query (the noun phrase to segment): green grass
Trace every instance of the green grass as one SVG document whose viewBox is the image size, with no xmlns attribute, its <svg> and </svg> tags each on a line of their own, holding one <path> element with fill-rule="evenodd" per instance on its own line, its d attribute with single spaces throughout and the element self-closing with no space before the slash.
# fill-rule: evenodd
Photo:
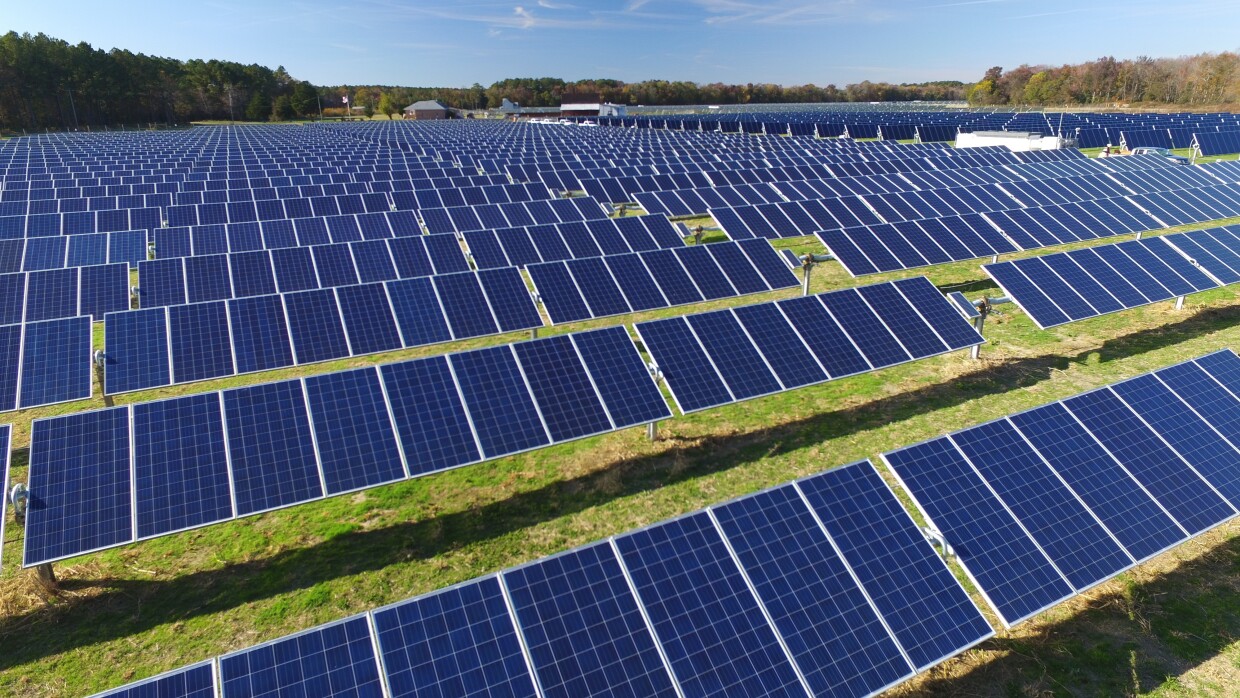
<svg viewBox="0 0 1240 698">
<path fill-rule="evenodd" d="M 612 535 L 795 478 L 1074 394 L 1219 348 L 1240 346 L 1240 303 L 1231 289 L 1192 295 L 1181 312 L 1164 303 L 1042 331 L 1012 305 L 1000 306 L 987 324 L 981 362 L 962 352 L 665 421 L 654 443 L 632 429 L 86 556 L 55 566 L 63 584 L 58 595 L 48 595 L 12 564 L 20 558 L 20 526 L 6 528 L 6 565 L 0 584 L 0 695 L 71 696 L 91 693 Z M 894 693 L 901 695 L 1226 695 L 1240 680 L 1240 542 L 1234 522 L 1186 544 L 943 665 Z M 117 405 L 522 339 L 524 333 L 117 396 Z M 971 299 L 995 291 L 976 260 L 856 280 L 832 262 L 814 269 L 813 292 L 923 274 L 940 286 L 964 289 Z M 794 290 L 539 330 L 545 335 L 793 296 Z M 13 414 L 19 448 L 28 443 L 30 418 L 103 406 L 96 399 Z M 813 237 L 778 242 L 799 253 L 823 251 Z M 24 480 L 27 454 L 17 450 L 13 478 Z"/>
</svg>

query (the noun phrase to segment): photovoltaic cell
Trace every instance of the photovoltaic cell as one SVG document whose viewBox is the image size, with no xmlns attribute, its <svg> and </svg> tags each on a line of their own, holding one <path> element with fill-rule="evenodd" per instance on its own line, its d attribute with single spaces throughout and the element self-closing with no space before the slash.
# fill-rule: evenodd
<svg viewBox="0 0 1240 698">
<path fill-rule="evenodd" d="M 380 370 L 391 407 L 395 426 L 411 476 L 445 469 L 478 461 L 482 458 L 446 357 L 438 356 L 382 366 Z"/>
<path fill-rule="evenodd" d="M 612 425 L 570 338 L 566 334 L 512 345 L 535 400 L 539 407 L 553 442 L 563 441 L 612 430 Z"/>
<path fill-rule="evenodd" d="M 168 307 L 171 356 L 174 382 L 183 383 L 230 375 L 234 373 L 227 307 L 224 301 Z"/>
<path fill-rule="evenodd" d="M 38 420 L 32 426 L 28 487 L 32 493 L 25 523 L 24 566 L 31 566 L 131 541 L 133 514 L 131 504 L 129 410 L 126 406 Z"/>
<path fill-rule="evenodd" d="M 329 495 L 372 486 L 405 478 L 405 472 L 377 372 L 373 367 L 305 378 L 305 387 L 326 488 Z"/>
<path fill-rule="evenodd" d="M 392 698 L 450 697 L 467 698 L 535 698 L 537 694 L 499 584 L 495 577 L 487 577 L 373 612 L 374 625 L 384 673 Z"/>
<path fill-rule="evenodd" d="M 672 417 L 666 402 L 637 351 L 625 328 L 614 327 L 591 331 L 570 335 L 617 429 Z"/>
<path fill-rule="evenodd" d="M 216 698 L 215 676 L 212 662 L 204 662 L 130 684 L 124 687 L 92 696 L 92 698 Z"/>
<path fill-rule="evenodd" d="M 404 280 L 388 283 L 387 288 L 389 298 L 405 347 L 412 347 L 449 341 L 453 338 L 431 281 L 425 278 Z"/>
<path fill-rule="evenodd" d="M 382 698 L 383 693 L 375 651 L 367 617 L 355 617 L 308 631 L 297 635 L 220 657 L 220 682 L 224 698 L 282 698 L 286 696 L 320 696 L 324 698 Z"/>
<path fill-rule="evenodd" d="M 18 400 L 18 384 L 23 326 L 19 324 L 0 326 L 0 411 L 6 411 L 16 409 Z"/>
<path fill-rule="evenodd" d="M 729 390 L 693 334 L 683 317 L 670 319 L 639 323 L 636 327 L 640 338 L 666 380 L 680 411 L 686 413 L 735 401 Z"/>
<path fill-rule="evenodd" d="M 335 295 L 330 288 L 282 295 L 295 355 L 298 364 L 322 361 L 349 356 L 349 348 Z"/>
<path fill-rule="evenodd" d="M 752 340 L 786 388 L 793 388 L 827 380 L 828 376 L 775 304 L 768 303 L 735 308 L 733 312 Z"/>
<path fill-rule="evenodd" d="M 106 313 L 130 309 L 129 278 L 129 268 L 126 263 L 82 267 L 80 271 L 80 314 L 90 315 L 94 321 L 102 321 Z"/>
<path fill-rule="evenodd" d="M 918 672 L 994 634 L 990 626 L 868 460 L 863 462 L 830 470 L 795 483 L 896 638 Z"/>
<path fill-rule="evenodd" d="M 432 277 L 432 281 L 443 306 L 447 320 L 452 330 L 454 338 L 458 339 L 495 334 L 499 332 L 480 284 L 476 275 L 472 273 L 464 273 Z"/>
<path fill-rule="evenodd" d="M 78 269 L 70 268 L 32 272 L 27 274 L 25 322 L 31 322 L 73 317 L 78 315 L 79 286 Z"/>
<path fill-rule="evenodd" d="M 353 356 L 357 355 L 394 350 L 402 347 L 401 337 L 383 284 L 362 285 L 341 287 L 336 290 L 340 310 Z"/>
<path fill-rule="evenodd" d="M 676 679 L 687 695 L 702 696 L 760 695 L 765 696 L 804 695 L 804 689 L 708 514 L 698 513 L 618 537 L 615 542 Z"/>
<path fill-rule="evenodd" d="M 323 497 L 323 492 L 301 381 L 284 381 L 223 392 L 228 445 L 232 465 L 237 516 L 241 516 Z"/>
<path fill-rule="evenodd" d="M 233 515 L 220 400 L 217 392 L 169 400 L 135 404 L 132 409 L 137 531 L 139 539 L 152 537 L 228 519 Z"/>
<path fill-rule="evenodd" d="M 817 297 L 828 309 L 842 327 L 875 367 L 889 366 L 909 360 L 910 356 L 899 344 L 875 313 L 854 290 L 823 294 Z"/>
<path fill-rule="evenodd" d="M 503 576 L 544 696 L 562 698 L 581 696 L 653 696 L 674 694 L 672 683 L 629 588 L 610 544 L 603 542 L 505 572 Z"/>
<path fill-rule="evenodd" d="M 171 384 L 166 312 L 164 307 L 109 314 L 105 321 L 105 366 L 104 381 L 106 394 L 113 394 Z"/>
<path fill-rule="evenodd" d="M 491 309 L 497 321 L 500 331 L 505 332 L 542 327 L 543 323 L 523 278 L 516 268 L 509 267 L 500 269 L 477 271 L 477 277 L 483 288 Z"/>
<path fill-rule="evenodd" d="M 228 299 L 232 297 L 232 290 L 227 255 L 209 255 L 184 258 L 187 295 L 187 302 L 194 303 Z"/>
<path fill-rule="evenodd" d="M 284 308 L 277 294 L 236 299 L 228 302 L 232 342 L 238 373 L 245 373 L 289 366 L 294 363 Z"/>
<path fill-rule="evenodd" d="M 817 297 L 800 297 L 775 303 L 804 340 L 811 351 L 833 379 L 871 370 L 871 365 L 834 320 Z"/>
<path fill-rule="evenodd" d="M 739 400 L 782 391 L 782 387 L 751 342 L 731 311 L 724 310 L 709 313 L 690 315 L 685 318 L 699 341 L 708 353 L 715 367 L 727 384 L 734 398 Z"/>
</svg>

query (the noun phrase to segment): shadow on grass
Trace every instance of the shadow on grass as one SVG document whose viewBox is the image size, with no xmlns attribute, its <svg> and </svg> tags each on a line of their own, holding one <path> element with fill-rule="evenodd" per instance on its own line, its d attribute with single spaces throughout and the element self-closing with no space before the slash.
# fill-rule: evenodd
<svg viewBox="0 0 1240 698">
<path fill-rule="evenodd" d="M 233 564 L 221 569 L 186 574 L 170 580 L 68 580 L 66 590 L 105 589 L 102 593 L 80 599 L 69 598 L 23 615 L 0 619 L 0 671 L 79 647 L 138 634 L 162 624 L 213 613 L 411 559 L 431 559 L 450 549 L 504 536 L 509 533 L 625 497 L 874 428 L 983 397 L 1037 384 L 1074 362 L 1114 360 L 1173 345 L 1180 341 L 1240 323 L 1240 307 L 1203 309 L 1177 322 L 1108 340 L 1101 348 L 1070 357 L 1033 357 L 985 367 L 941 383 L 880 399 L 866 404 L 738 434 L 709 436 L 659 454 L 629 459 L 588 475 L 557 482 L 475 509 L 377 529 L 347 532 L 308 547 L 280 552 L 263 559 Z"/>
<path fill-rule="evenodd" d="M 1219 541 L 1203 553 L 1173 569 L 1138 583 L 1123 575 L 1103 593 L 1092 592 L 1093 597 L 1077 614 L 1043 625 L 1021 637 L 996 637 L 979 646 L 982 651 L 998 652 L 962 671 L 950 666 L 909 687 L 917 696 L 1130 696 L 1148 692 L 1221 654 L 1240 636 L 1240 537 Z M 1231 674 L 1221 679 L 1220 691 L 1224 691 Z"/>
</svg>

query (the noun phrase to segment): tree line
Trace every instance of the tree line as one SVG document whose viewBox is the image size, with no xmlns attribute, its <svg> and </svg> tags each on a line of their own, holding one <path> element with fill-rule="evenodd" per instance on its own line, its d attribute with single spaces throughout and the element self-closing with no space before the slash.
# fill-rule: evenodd
<svg viewBox="0 0 1240 698">
<path fill-rule="evenodd" d="M 1056 67 L 1023 65 L 1007 71 L 1000 67 L 991 67 L 980 80 L 968 90 L 967 97 L 971 105 L 1025 106 L 1163 104 L 1195 108 L 1220 108 L 1240 102 L 1240 56 L 1232 51 L 1171 58 L 1152 58 L 1144 56 L 1129 60 L 1106 57 L 1079 64 Z"/>
</svg>

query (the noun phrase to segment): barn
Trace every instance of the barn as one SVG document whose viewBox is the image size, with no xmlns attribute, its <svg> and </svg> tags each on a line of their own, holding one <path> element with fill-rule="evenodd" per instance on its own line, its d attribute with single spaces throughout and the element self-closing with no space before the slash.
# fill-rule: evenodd
<svg viewBox="0 0 1240 698">
<path fill-rule="evenodd" d="M 423 100 L 414 103 L 404 108 L 403 113 L 406 119 L 424 120 L 445 119 L 449 118 L 449 108 L 436 100 Z"/>
</svg>

